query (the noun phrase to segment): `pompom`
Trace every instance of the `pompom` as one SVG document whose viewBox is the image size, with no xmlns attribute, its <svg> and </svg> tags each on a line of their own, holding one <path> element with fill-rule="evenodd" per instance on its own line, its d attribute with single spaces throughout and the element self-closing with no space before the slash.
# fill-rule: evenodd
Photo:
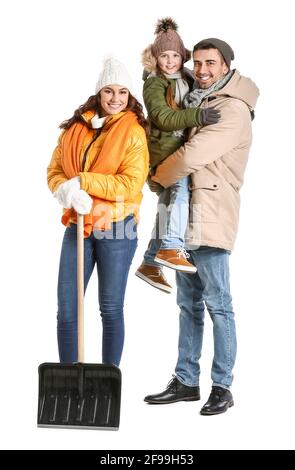
<svg viewBox="0 0 295 470">
<path fill-rule="evenodd" d="M 170 17 L 166 17 L 159 20 L 158 21 L 156 25 L 155 34 L 158 34 L 162 32 L 166 32 L 170 29 L 176 31 L 178 30 L 178 26 L 176 22 Z"/>
</svg>

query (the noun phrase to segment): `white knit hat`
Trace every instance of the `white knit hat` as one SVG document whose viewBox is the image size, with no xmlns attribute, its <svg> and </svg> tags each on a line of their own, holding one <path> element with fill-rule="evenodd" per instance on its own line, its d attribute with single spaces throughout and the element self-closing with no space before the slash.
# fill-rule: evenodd
<svg viewBox="0 0 295 470">
<path fill-rule="evenodd" d="M 103 69 L 99 76 L 98 81 L 96 85 L 95 93 L 97 93 L 104 87 L 110 85 L 119 85 L 128 89 L 131 94 L 132 94 L 133 87 L 131 78 L 127 70 L 124 65 L 113 57 L 110 57 L 105 60 Z"/>
</svg>

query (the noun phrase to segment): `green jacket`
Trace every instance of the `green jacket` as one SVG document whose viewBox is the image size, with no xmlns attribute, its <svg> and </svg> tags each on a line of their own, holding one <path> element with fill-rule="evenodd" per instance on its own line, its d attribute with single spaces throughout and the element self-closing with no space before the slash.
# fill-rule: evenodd
<svg viewBox="0 0 295 470">
<path fill-rule="evenodd" d="M 151 130 L 149 139 L 150 167 L 152 168 L 156 166 L 169 155 L 176 151 L 184 142 L 183 138 L 174 136 L 172 131 L 193 127 L 199 125 L 198 117 L 199 113 L 199 108 L 192 108 L 181 110 L 174 110 L 166 103 L 166 94 L 169 83 L 171 84 L 173 95 L 175 96 L 176 79 L 170 79 L 166 80 L 157 76 L 153 76 L 146 79 L 143 88 L 143 95 L 144 101 L 148 114 Z"/>
</svg>

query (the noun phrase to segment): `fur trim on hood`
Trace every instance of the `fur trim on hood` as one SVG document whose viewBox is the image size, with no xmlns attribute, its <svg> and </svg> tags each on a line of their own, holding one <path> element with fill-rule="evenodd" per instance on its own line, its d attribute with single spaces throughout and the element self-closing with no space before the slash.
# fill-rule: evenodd
<svg viewBox="0 0 295 470">
<path fill-rule="evenodd" d="M 142 64 L 147 72 L 151 73 L 152 72 L 156 72 L 157 68 L 157 61 L 155 57 L 153 56 L 152 51 L 152 45 L 150 44 L 149 46 L 145 48 L 141 55 L 141 60 Z"/>
</svg>

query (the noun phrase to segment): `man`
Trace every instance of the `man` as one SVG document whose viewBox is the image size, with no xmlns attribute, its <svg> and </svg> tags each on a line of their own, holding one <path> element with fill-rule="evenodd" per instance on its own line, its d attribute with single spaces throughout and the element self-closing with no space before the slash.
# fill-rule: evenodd
<svg viewBox="0 0 295 470">
<path fill-rule="evenodd" d="M 163 162 L 158 168 L 153 180 L 165 187 L 169 187 L 184 176 L 191 175 L 192 191 L 190 214 L 190 222 L 187 233 L 187 243 L 189 248 L 190 260 L 197 268 L 197 273 L 191 274 L 177 272 L 178 302 L 180 310 L 179 353 L 174 377 L 163 392 L 145 397 L 145 401 L 149 403 L 165 404 L 180 401 L 192 401 L 200 399 L 199 379 L 200 371 L 199 361 L 201 354 L 204 323 L 205 305 L 213 322 L 214 354 L 211 372 L 212 390 L 208 400 L 201 410 L 201 414 L 206 415 L 218 414 L 226 411 L 234 403 L 230 389 L 233 379 L 233 371 L 236 355 L 236 334 L 229 279 L 229 256 L 234 244 L 238 226 L 239 202 L 239 191 L 242 184 L 252 138 L 251 131 L 251 120 L 259 92 L 255 84 L 249 79 L 241 76 L 237 70 L 230 70 L 231 59 L 234 59 L 234 51 L 226 42 L 215 38 L 203 40 L 194 46 L 193 56 L 196 87 L 187 97 L 186 106 L 214 107 L 222 112 L 220 122 L 205 127 L 192 129 L 188 142 Z"/>
</svg>

